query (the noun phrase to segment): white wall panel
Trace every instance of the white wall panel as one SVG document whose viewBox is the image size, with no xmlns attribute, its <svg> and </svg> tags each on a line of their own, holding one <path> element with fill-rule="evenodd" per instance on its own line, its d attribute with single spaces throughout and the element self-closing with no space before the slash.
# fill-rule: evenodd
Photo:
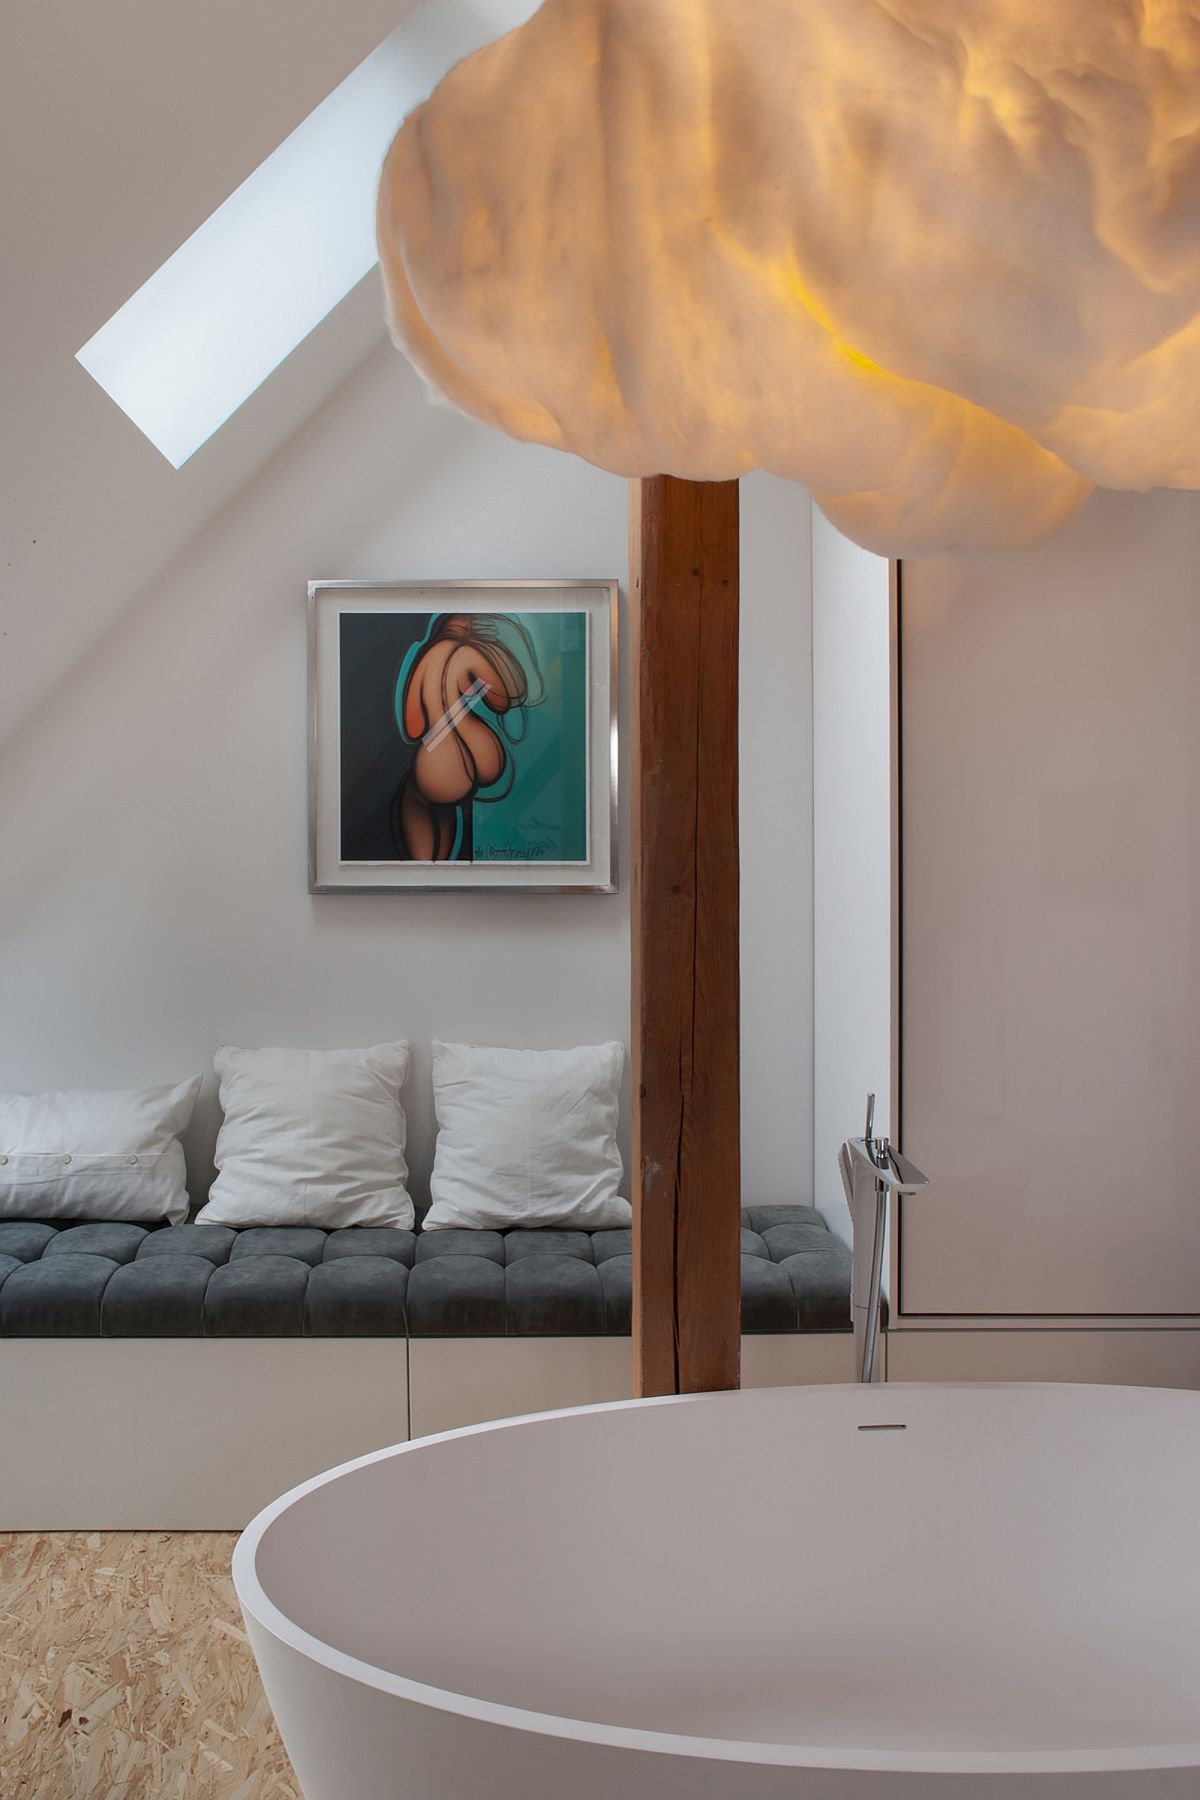
<svg viewBox="0 0 1200 1800">
<path fill-rule="evenodd" d="M 1200 499 L 1162 492 L 1144 497 L 1101 494 L 1063 535 L 1039 550 L 1005 559 L 903 565 L 903 1145 L 930 1175 L 930 1192 L 904 1208 L 900 1302 L 907 1315 L 1182 1315 L 1200 1313 L 1200 1222 L 1194 1118 L 1200 1068 Z"/>
</svg>

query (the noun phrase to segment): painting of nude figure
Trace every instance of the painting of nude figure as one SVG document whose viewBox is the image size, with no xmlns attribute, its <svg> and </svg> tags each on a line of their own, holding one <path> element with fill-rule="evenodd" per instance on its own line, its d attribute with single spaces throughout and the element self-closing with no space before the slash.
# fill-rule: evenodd
<svg viewBox="0 0 1200 1800">
<path fill-rule="evenodd" d="M 589 854 L 589 638 L 587 614 L 581 611 L 361 611 L 346 608 L 339 618 L 340 821 L 341 858 L 348 863 L 586 865 Z"/>
</svg>

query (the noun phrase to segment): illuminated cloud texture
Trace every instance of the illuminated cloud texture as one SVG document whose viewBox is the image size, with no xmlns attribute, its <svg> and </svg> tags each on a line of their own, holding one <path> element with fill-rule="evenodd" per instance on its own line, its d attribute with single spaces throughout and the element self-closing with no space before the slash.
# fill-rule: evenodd
<svg viewBox="0 0 1200 1800">
<path fill-rule="evenodd" d="M 391 328 L 418 368 L 456 406 L 515 436 L 563 448 L 616 472 L 727 479 L 758 465 L 806 484 L 838 527 L 871 549 L 898 554 L 1021 547 L 1057 531 L 1097 485 L 1200 487 L 1200 0 L 548 0 L 526 25 L 459 65 L 405 124 L 387 156 L 379 196 L 379 237 Z"/>
</svg>

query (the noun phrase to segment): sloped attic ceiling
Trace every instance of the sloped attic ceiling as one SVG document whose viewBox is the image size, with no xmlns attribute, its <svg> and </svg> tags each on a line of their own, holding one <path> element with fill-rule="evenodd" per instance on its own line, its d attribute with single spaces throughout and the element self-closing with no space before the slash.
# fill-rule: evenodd
<svg viewBox="0 0 1200 1800">
<path fill-rule="evenodd" d="M 384 335 L 376 279 L 372 275 L 254 396 L 253 402 L 179 473 L 173 470 L 74 360 L 80 345 L 414 6 L 408 0 L 207 0 L 204 6 L 163 5 L 161 0 L 114 0 L 100 8 L 75 0 L 47 0 L 6 17 L 0 72 L 0 150 L 6 171 L 0 201 L 4 288 L 2 360 L 5 428 L 0 437 L 0 743 L 20 724 L 54 676 L 81 653 L 79 594 L 87 593 L 87 631 L 97 634 Z"/>
</svg>

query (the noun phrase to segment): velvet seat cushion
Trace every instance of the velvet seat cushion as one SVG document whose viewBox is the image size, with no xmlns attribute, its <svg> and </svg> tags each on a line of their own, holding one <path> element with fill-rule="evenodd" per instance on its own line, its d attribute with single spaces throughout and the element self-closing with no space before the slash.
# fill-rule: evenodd
<svg viewBox="0 0 1200 1800">
<path fill-rule="evenodd" d="M 0 1221 L 0 1336 L 224 1337 L 367 1336 L 393 1337 L 622 1336 L 631 1330 L 632 1232 L 627 1228 L 586 1231 L 569 1229 L 457 1230 L 423 1233 L 391 1228 L 260 1227 L 243 1229 L 187 1224 L 158 1228 L 127 1224 Z M 849 1253 L 811 1207 L 748 1208 L 743 1214 L 741 1273 L 743 1330 L 749 1333 L 849 1330 Z"/>
</svg>

